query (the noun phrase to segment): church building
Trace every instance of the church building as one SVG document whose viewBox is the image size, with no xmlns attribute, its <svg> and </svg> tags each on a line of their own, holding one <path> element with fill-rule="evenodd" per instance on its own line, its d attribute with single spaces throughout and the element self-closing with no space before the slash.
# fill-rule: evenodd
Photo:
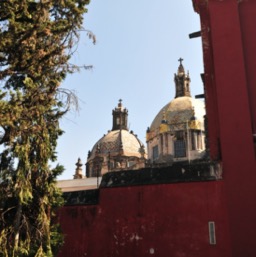
<svg viewBox="0 0 256 257">
<path fill-rule="evenodd" d="M 133 170 L 139 170 L 150 167 L 166 167 L 178 162 L 182 165 L 186 165 L 195 160 L 199 160 L 206 156 L 205 131 L 204 121 L 205 117 L 205 106 L 203 101 L 191 97 L 190 86 L 190 77 L 188 71 L 186 74 L 182 63 L 183 59 L 179 58 L 180 64 L 178 68 L 177 74 L 174 74 L 175 89 L 176 91 L 175 98 L 165 105 L 159 112 L 153 120 L 151 126 L 147 129 L 146 138 L 147 148 L 133 131 L 128 129 L 128 110 L 123 107 L 122 100 L 120 100 L 117 106 L 112 111 L 112 129 L 95 143 L 88 155 L 86 164 L 86 172 L 83 171 L 83 163 L 80 158 L 77 160 L 74 179 L 58 181 L 58 185 L 63 192 L 95 189 L 99 187 L 103 175 L 110 172 L 117 172 Z"/>
</svg>

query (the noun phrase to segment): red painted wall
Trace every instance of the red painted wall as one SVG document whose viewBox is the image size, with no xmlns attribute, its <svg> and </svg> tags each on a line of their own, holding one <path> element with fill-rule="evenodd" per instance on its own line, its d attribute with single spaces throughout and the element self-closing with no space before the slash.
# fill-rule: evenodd
<svg viewBox="0 0 256 257">
<path fill-rule="evenodd" d="M 226 212 L 226 205 L 223 187 L 223 181 L 213 181 L 211 182 L 201 182 L 166 184 L 100 189 L 100 201 L 98 205 L 78 206 L 64 206 L 58 215 L 65 237 L 65 243 L 58 257 L 80 257 L 84 256 L 97 257 L 137 257 L 151 256 L 172 257 L 231 257 L 230 250 L 228 222 Z M 209 245 L 208 221 L 214 221 L 216 226 L 216 245 Z"/>
<path fill-rule="evenodd" d="M 256 56 L 255 52 L 256 40 L 256 0 L 227 0 L 223 1 L 217 0 L 193 0 L 196 11 L 200 14 L 205 68 L 205 73 L 208 79 L 205 84 L 207 95 L 206 103 L 207 107 L 209 123 L 209 133 L 212 144 L 211 154 L 213 158 L 216 157 L 216 145 L 219 141 L 219 151 L 223 166 L 224 182 L 227 199 L 228 217 L 231 231 L 232 257 L 256 257 L 256 251 L 255 243 L 256 233 L 256 206 L 255 202 L 256 196 L 256 170 L 255 147 L 253 139 L 256 129 L 256 74 L 255 70 L 256 64 Z M 217 130 L 214 122 L 217 121 Z"/>
<path fill-rule="evenodd" d="M 256 21 L 256 1 L 243 1 L 243 3 L 241 2 L 239 6 L 239 12 L 241 31 L 243 50 L 245 68 L 246 78 L 246 82 L 248 90 L 249 102 L 251 114 L 252 124 L 253 133 L 256 134 L 256 88 L 255 84 L 256 78 L 256 74 L 255 70 L 256 64 L 256 52 L 255 54 L 256 37 L 255 33 L 256 31 L 255 27 Z"/>
</svg>

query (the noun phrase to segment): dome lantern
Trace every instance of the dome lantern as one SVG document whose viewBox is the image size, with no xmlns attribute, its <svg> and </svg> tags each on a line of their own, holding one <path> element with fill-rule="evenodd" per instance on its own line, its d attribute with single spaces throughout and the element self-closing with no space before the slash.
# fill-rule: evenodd
<svg viewBox="0 0 256 257">
<path fill-rule="evenodd" d="M 120 99 L 117 107 L 112 111 L 113 119 L 113 124 L 112 131 L 117 130 L 122 130 L 120 129 L 128 130 L 127 124 L 128 110 L 122 106 L 122 99 Z"/>
<path fill-rule="evenodd" d="M 174 80 L 176 89 L 176 93 L 175 98 L 186 96 L 191 97 L 190 88 L 190 78 L 189 73 L 185 74 L 185 70 L 182 64 L 183 59 L 181 57 L 178 61 L 180 62 L 180 65 L 179 65 L 177 74 L 174 74 Z"/>
</svg>

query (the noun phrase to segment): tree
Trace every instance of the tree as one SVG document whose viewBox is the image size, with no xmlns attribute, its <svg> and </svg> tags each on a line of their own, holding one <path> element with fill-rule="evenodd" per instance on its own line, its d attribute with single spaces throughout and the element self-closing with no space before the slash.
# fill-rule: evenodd
<svg viewBox="0 0 256 257">
<path fill-rule="evenodd" d="M 68 103 L 59 96 L 62 92 L 59 88 L 68 73 L 74 73 L 78 67 L 68 64 L 79 37 L 78 31 L 82 29 L 83 15 L 87 10 L 85 5 L 89 4 L 89 0 L 0 0 L 0 7 L 0 129 L 0 142 L 1 146 L 0 163 L 0 256 L 10 257 L 37 256 L 54 256 L 56 250 L 61 243 L 62 238 L 52 220 L 56 208 L 62 204 L 61 194 L 56 187 L 56 178 L 63 170 L 61 164 L 52 169 L 49 165 L 49 161 L 56 161 L 56 147 L 58 137 L 63 133 L 59 126 L 59 121 L 69 108 Z M 68 98 L 71 96 L 68 92 L 64 92 Z M 89 37 L 95 38 L 89 32 Z"/>
</svg>

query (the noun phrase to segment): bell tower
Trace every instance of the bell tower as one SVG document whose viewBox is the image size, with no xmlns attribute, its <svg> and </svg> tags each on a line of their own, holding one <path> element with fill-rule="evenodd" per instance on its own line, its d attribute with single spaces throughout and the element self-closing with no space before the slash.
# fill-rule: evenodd
<svg viewBox="0 0 256 257">
<path fill-rule="evenodd" d="M 112 131 L 117 130 L 122 130 L 120 129 L 128 130 L 127 124 L 128 110 L 122 106 L 122 100 L 120 99 L 117 107 L 112 111 L 113 119 L 113 124 Z"/>
<path fill-rule="evenodd" d="M 174 80 L 176 89 L 176 93 L 175 98 L 186 96 L 191 97 L 190 88 L 190 81 L 189 73 L 185 74 L 185 72 L 184 68 L 182 64 L 183 59 L 181 57 L 178 61 L 180 62 L 180 64 L 178 68 L 177 74 L 174 74 Z"/>
</svg>

